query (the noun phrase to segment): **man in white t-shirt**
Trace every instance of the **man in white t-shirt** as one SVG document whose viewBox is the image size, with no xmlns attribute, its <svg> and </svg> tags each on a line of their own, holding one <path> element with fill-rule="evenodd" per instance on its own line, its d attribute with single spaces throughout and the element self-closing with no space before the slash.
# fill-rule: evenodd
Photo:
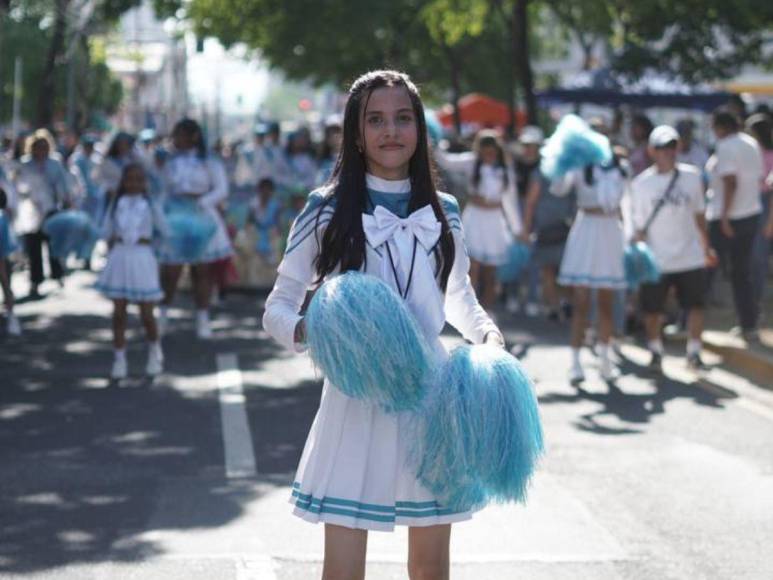
<svg viewBox="0 0 773 580">
<path fill-rule="evenodd" d="M 751 274 L 751 264 L 752 250 L 758 228 L 762 209 L 760 185 L 763 172 L 763 158 L 758 144 L 752 137 L 740 132 L 740 123 L 734 114 L 724 109 L 719 109 L 712 114 L 712 127 L 718 139 L 714 153 L 707 162 L 706 169 L 709 176 L 708 204 L 706 213 L 712 245 L 718 252 L 721 266 L 729 268 L 736 311 L 742 335 L 748 340 L 757 340 L 758 305 L 755 300 Z"/>
<path fill-rule="evenodd" d="M 710 246 L 704 214 L 703 182 L 698 167 L 676 162 L 679 136 L 675 129 L 667 125 L 660 125 L 653 130 L 649 138 L 649 154 L 655 163 L 633 179 L 631 186 L 632 219 L 638 240 L 646 241 L 654 255 L 661 273 L 660 281 L 653 284 L 643 284 L 640 289 L 641 304 L 645 315 L 645 323 L 649 348 L 652 354 L 650 370 L 661 372 L 663 345 L 660 334 L 665 303 L 670 288 L 675 287 L 680 305 L 688 312 L 688 331 L 687 354 L 688 364 L 696 370 L 704 367 L 700 357 L 705 291 L 705 267 L 714 257 Z"/>
</svg>

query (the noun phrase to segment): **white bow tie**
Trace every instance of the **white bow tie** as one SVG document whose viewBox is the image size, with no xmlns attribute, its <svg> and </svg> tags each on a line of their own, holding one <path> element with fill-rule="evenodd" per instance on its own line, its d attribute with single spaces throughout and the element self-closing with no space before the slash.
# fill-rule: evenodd
<svg viewBox="0 0 773 580">
<path fill-rule="evenodd" d="M 439 239 L 441 231 L 441 225 L 437 220 L 433 208 L 428 205 L 404 218 L 400 218 L 382 206 L 377 206 L 372 216 L 363 213 L 362 220 L 365 234 L 370 244 L 374 247 L 378 247 L 383 243 L 393 238 L 398 245 L 402 247 L 404 241 L 412 242 L 414 236 L 426 250 L 432 249 Z"/>
</svg>

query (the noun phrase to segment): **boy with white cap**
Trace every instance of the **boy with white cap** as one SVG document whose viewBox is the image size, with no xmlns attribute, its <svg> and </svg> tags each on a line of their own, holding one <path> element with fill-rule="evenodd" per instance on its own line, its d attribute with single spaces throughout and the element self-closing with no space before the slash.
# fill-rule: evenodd
<svg viewBox="0 0 773 580">
<path fill-rule="evenodd" d="M 705 207 L 701 174 L 695 166 L 677 162 L 679 135 L 670 125 L 660 125 L 653 130 L 648 139 L 649 155 L 655 162 L 634 179 L 631 185 L 632 217 L 637 239 L 646 241 L 651 248 L 661 272 L 661 279 L 658 283 L 641 285 L 640 294 L 649 347 L 652 353 L 650 369 L 660 373 L 662 363 L 663 345 L 660 335 L 665 302 L 670 288 L 675 286 L 680 306 L 688 311 L 688 328 L 687 357 L 690 367 L 697 370 L 704 367 L 700 357 L 705 289 L 705 267 L 715 261 L 715 255 L 710 245 L 704 213 Z"/>
</svg>

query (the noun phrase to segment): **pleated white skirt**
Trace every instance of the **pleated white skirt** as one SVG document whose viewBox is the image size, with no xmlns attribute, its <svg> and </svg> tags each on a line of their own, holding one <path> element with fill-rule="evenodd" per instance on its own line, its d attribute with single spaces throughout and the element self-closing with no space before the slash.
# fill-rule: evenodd
<svg viewBox="0 0 773 580">
<path fill-rule="evenodd" d="M 479 262 L 486 265 L 501 265 L 506 261 L 507 249 L 513 241 L 513 238 L 502 210 L 485 208 L 472 205 L 467 205 L 462 214 L 462 222 L 465 234 L 465 241 L 469 256 Z"/>
<path fill-rule="evenodd" d="M 157 302 L 164 296 L 160 286 L 158 261 L 150 245 L 136 244 L 137 245 L 117 244 L 110 251 L 106 265 L 101 273 L 95 286 L 97 290 L 107 297 L 113 299 L 125 299 L 131 302 Z"/>
<path fill-rule="evenodd" d="M 565 246 L 558 279 L 559 284 L 567 286 L 582 286 L 594 288 L 603 288 L 618 289 L 627 287 L 624 272 L 624 238 L 622 224 L 616 216 L 587 214 L 580 211 L 571 229 Z"/>
<path fill-rule="evenodd" d="M 435 496 L 418 481 L 409 459 L 412 412 L 386 413 L 377 406 L 347 396 L 325 380 L 320 406 L 309 433 L 297 471 L 290 500 L 295 515 L 312 523 L 324 522 L 350 528 L 380 531 L 392 531 L 396 525 L 420 527 L 452 523 L 471 519 L 473 511 L 458 511 L 442 506 Z"/>
</svg>

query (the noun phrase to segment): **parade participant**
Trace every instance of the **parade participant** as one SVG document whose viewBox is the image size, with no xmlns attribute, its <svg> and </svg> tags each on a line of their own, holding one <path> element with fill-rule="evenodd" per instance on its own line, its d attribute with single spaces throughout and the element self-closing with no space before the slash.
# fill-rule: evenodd
<svg viewBox="0 0 773 580">
<path fill-rule="evenodd" d="M 6 179 L 2 168 L 0 168 L 0 284 L 3 294 L 6 312 L 6 330 L 9 336 L 19 336 L 21 332 L 21 325 L 14 312 L 15 298 L 12 290 L 10 277 L 11 269 L 8 257 L 17 249 L 17 242 L 12 228 L 13 218 L 16 207 L 16 196 L 12 185 Z"/>
<path fill-rule="evenodd" d="M 457 204 L 451 196 L 436 192 L 431 168 L 423 109 L 418 91 L 406 75 L 391 71 L 374 71 L 361 76 L 352 85 L 345 111 L 342 153 L 329 186 L 312 193 L 305 209 L 295 221 L 275 286 L 267 300 L 263 320 L 265 330 L 290 350 L 304 351 L 305 325 L 299 312 L 308 289 L 342 272 L 358 269 L 379 278 L 401 295 L 441 361 L 447 356 L 438 338 L 447 318 L 469 341 L 504 346 L 503 336 L 478 303 L 468 276 L 469 267 Z M 323 578 L 364 578 L 367 530 L 392 530 L 396 524 L 409 526 L 409 578 L 448 578 L 450 523 L 470 518 L 472 513 L 443 508 L 406 465 L 409 413 L 388 414 L 379 407 L 349 397 L 325 381 L 320 407 L 302 456 L 293 491 L 294 513 L 309 522 L 325 522 L 325 555 Z"/>
<path fill-rule="evenodd" d="M 562 306 L 561 295 L 557 280 L 558 273 L 572 221 L 576 212 L 576 198 L 574 190 L 568 191 L 562 190 L 559 183 L 551 183 L 538 169 L 530 183 L 525 203 L 524 220 L 524 232 L 534 232 L 534 246 L 533 259 L 541 274 L 543 297 L 548 309 L 548 319 L 559 321 L 566 319 L 566 302 Z"/>
<path fill-rule="evenodd" d="M 318 170 L 310 134 L 308 128 L 302 127 L 289 135 L 284 153 L 284 164 L 286 171 L 280 178 L 280 183 L 289 191 L 298 190 L 309 191 L 315 187 Z"/>
<path fill-rule="evenodd" d="M 84 194 L 79 204 L 81 210 L 87 213 L 96 227 L 100 227 L 104 208 L 104 191 L 96 181 L 96 169 L 100 163 L 100 159 L 95 150 L 96 138 L 90 135 L 86 135 L 81 138 L 80 143 L 71 156 L 68 162 L 71 172 L 77 176 L 78 181 L 82 186 Z M 90 257 L 85 260 L 85 268 L 90 270 Z"/>
<path fill-rule="evenodd" d="M 632 172 L 632 176 L 636 176 L 650 166 L 651 162 L 648 155 L 648 137 L 653 128 L 653 124 L 649 118 L 644 113 L 640 113 L 633 116 L 631 121 L 630 134 L 631 144 L 628 157 Z"/>
<path fill-rule="evenodd" d="M 765 290 L 768 272 L 768 264 L 771 247 L 769 238 L 773 236 L 773 188 L 773 139 L 771 118 L 769 114 L 758 113 L 749 117 L 745 124 L 747 132 L 757 141 L 763 156 L 763 172 L 760 185 L 762 209 L 761 220 L 761 226 L 754 243 L 752 262 L 752 276 L 755 298 L 759 308 L 761 308 Z"/>
<path fill-rule="evenodd" d="M 649 136 L 650 155 L 655 164 L 634 179 L 631 187 L 632 217 L 637 239 L 646 242 L 654 255 L 661 274 L 660 282 L 641 284 L 640 299 L 644 315 L 649 349 L 652 354 L 649 368 L 656 373 L 662 370 L 663 345 L 661 333 L 665 303 L 670 288 L 675 286 L 680 306 L 688 312 L 687 326 L 689 333 L 687 344 L 687 360 L 690 367 L 698 371 L 704 366 L 700 357 L 705 289 L 705 267 L 716 259 L 710 246 L 704 213 L 705 207 L 701 175 L 699 169 L 690 164 L 676 163 L 679 135 L 676 130 L 666 124 L 655 128 Z"/>
<path fill-rule="evenodd" d="M 287 166 L 285 156 L 281 144 L 281 131 L 279 123 L 272 122 L 265 124 L 261 124 L 256 130 L 256 138 L 253 151 L 249 152 L 248 158 L 251 162 L 253 177 L 253 183 L 257 184 L 262 178 L 271 178 L 277 185 L 283 182 L 289 170 Z"/>
<path fill-rule="evenodd" d="M 40 129 L 27 138 L 26 155 L 22 159 L 15 176 L 15 186 L 19 199 L 16 220 L 16 230 L 22 237 L 30 268 L 30 285 L 29 298 L 36 299 L 40 297 L 39 288 L 44 279 L 42 247 L 48 241 L 42 229 L 44 220 L 54 213 L 71 205 L 71 196 L 67 171 L 57 157 L 52 153 L 55 149 L 53 139 L 47 130 Z M 51 277 L 63 285 L 64 269 L 63 264 L 49 252 L 49 262 Z"/>
<path fill-rule="evenodd" d="M 571 336 L 572 360 L 569 378 L 574 385 L 586 379 L 580 359 L 580 350 L 583 343 L 590 307 L 592 290 L 596 291 L 598 334 L 597 351 L 601 359 L 600 374 L 605 381 L 614 380 L 618 374 L 610 355 L 610 342 L 613 332 L 613 314 L 615 290 L 626 288 L 623 266 L 624 239 L 620 215 L 620 205 L 625 187 L 626 179 L 617 157 L 612 155 L 608 140 L 588 127 L 579 119 L 572 116 L 580 126 L 572 135 L 576 138 L 603 145 L 604 159 L 567 172 L 562 177 L 562 182 L 556 185 L 561 193 L 575 189 L 579 211 L 570 231 L 563 254 L 558 280 L 559 284 L 572 287 L 572 327 Z"/>
<path fill-rule="evenodd" d="M 269 264 L 274 265 L 278 264 L 278 239 L 281 230 L 280 221 L 282 210 L 282 206 L 276 195 L 273 181 L 265 177 L 258 183 L 257 196 L 250 202 L 251 216 L 257 230 L 256 252 Z"/>
<path fill-rule="evenodd" d="M 342 129 L 341 124 L 338 118 L 330 118 L 326 123 L 322 142 L 317 161 L 319 169 L 316 180 L 316 185 L 321 186 L 325 184 L 331 176 L 341 149 L 342 135 Z"/>
<path fill-rule="evenodd" d="M 495 132 L 485 130 L 478 133 L 474 146 L 476 157 L 470 181 L 470 193 L 462 217 L 466 235 L 467 248 L 471 262 L 470 275 L 473 287 L 481 293 L 481 304 L 487 308 L 493 307 L 496 297 L 496 266 L 505 262 L 507 250 L 514 237 L 520 235 L 522 227 L 517 201 L 516 180 L 501 140 Z"/>
<path fill-rule="evenodd" d="M 225 225 L 217 206 L 229 196 L 227 178 L 222 164 L 208 153 L 204 136 L 198 123 L 191 119 L 182 119 L 174 128 L 172 135 L 176 154 L 164 166 L 164 177 L 166 201 L 167 206 L 177 205 L 188 207 L 194 206 L 197 210 L 214 220 L 215 231 L 204 251 L 191 265 L 196 309 L 196 332 L 199 339 L 209 339 L 212 335 L 209 312 L 213 278 L 212 263 L 232 255 L 233 251 Z M 166 244 L 161 253 L 161 277 L 164 296 L 159 315 L 159 322 L 162 332 L 166 328 L 168 307 L 172 304 L 183 267 L 188 262 L 176 249 Z"/>
<path fill-rule="evenodd" d="M 757 234 L 762 208 L 760 186 L 763 175 L 763 160 L 759 146 L 753 137 L 740 132 L 741 125 L 736 115 L 726 109 L 719 109 L 712 114 L 712 127 L 718 139 L 714 153 L 707 162 L 706 169 L 709 176 L 707 215 L 712 246 L 717 250 L 722 267 L 729 268 L 736 312 L 739 324 L 737 330 L 746 340 L 753 341 L 758 340 L 757 323 L 759 311 L 752 282 L 751 264 L 753 247 Z"/>
<path fill-rule="evenodd" d="M 102 194 L 107 204 L 111 202 L 117 190 L 124 168 L 130 164 L 141 162 L 135 150 L 135 138 L 128 133 L 119 132 L 112 139 L 107 153 L 97 167 L 95 179 L 102 189 Z"/>
<path fill-rule="evenodd" d="M 515 162 L 515 172 L 518 196 L 518 208 L 521 215 L 525 214 L 528 195 L 533 184 L 541 182 L 539 167 L 541 159 L 539 150 L 544 140 L 543 130 L 536 126 L 530 125 L 522 128 L 518 137 L 518 152 Z M 540 267 L 537 262 L 534 252 L 528 264 L 523 270 L 522 279 L 526 282 L 527 290 L 526 304 L 523 310 L 527 316 L 533 317 L 539 315 L 540 311 L 539 302 L 539 289 Z M 508 311 L 515 312 L 521 307 L 517 297 L 520 284 L 510 284 L 506 291 L 507 297 L 506 306 Z M 524 228 L 520 238 L 527 243 L 532 232 L 530 229 Z"/>
<path fill-rule="evenodd" d="M 690 164 L 702 171 L 709 157 L 707 150 L 694 139 L 695 122 L 691 119 L 687 118 L 677 122 L 676 129 L 679 135 L 679 147 L 677 161 L 680 163 Z"/>
<path fill-rule="evenodd" d="M 128 303 L 137 303 L 148 343 L 146 374 L 153 377 L 163 371 L 163 355 L 153 309 L 163 295 L 160 285 L 158 263 L 152 247 L 154 233 L 163 234 L 166 230 L 162 212 L 157 204 L 151 201 L 146 175 L 142 165 L 129 163 L 124 169 L 114 197 L 106 211 L 102 235 L 108 243 L 110 249 L 105 267 L 99 277 L 96 287 L 101 293 L 113 301 L 112 327 L 113 331 L 114 357 L 110 378 L 117 380 L 126 378 L 128 373 L 125 336 Z"/>
</svg>

